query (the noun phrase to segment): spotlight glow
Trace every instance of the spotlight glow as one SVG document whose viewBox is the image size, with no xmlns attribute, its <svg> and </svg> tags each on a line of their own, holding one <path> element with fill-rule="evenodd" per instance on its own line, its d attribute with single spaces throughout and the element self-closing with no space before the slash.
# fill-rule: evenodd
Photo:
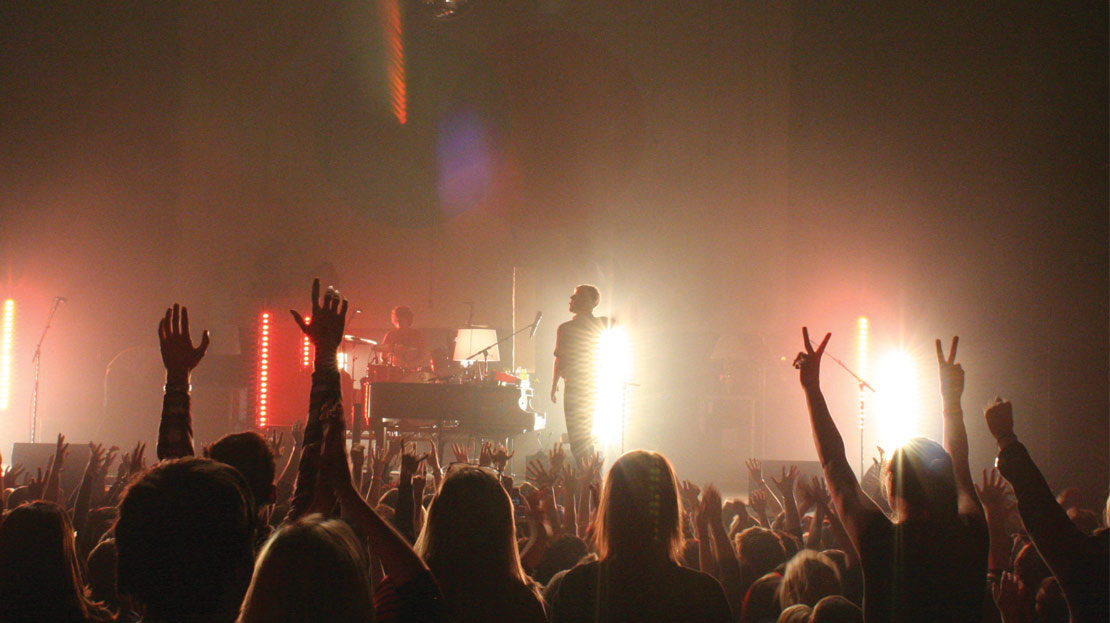
<svg viewBox="0 0 1110 623">
<path fill-rule="evenodd" d="M 257 399 L 256 422 L 258 428 L 262 429 L 267 427 L 269 395 L 269 370 L 271 327 L 271 313 L 263 312 L 260 317 L 259 326 L 259 347 L 257 381 Z"/>
<path fill-rule="evenodd" d="M 622 326 L 607 328 L 601 333 L 598 354 L 596 377 L 596 397 L 593 428 L 593 434 L 603 449 L 620 440 L 624 420 L 626 383 L 629 379 L 632 357 L 628 337 Z"/>
<path fill-rule="evenodd" d="M 3 303 L 2 322 L 0 329 L 0 410 L 7 410 L 10 405 L 10 397 L 12 364 L 12 347 L 14 330 L 15 308 L 15 303 L 13 299 L 8 299 Z"/>
<path fill-rule="evenodd" d="M 903 351 L 895 351 L 886 356 L 877 374 L 875 386 L 877 390 L 877 412 L 879 445 L 889 450 L 899 446 L 919 434 L 920 418 L 920 385 L 917 373 L 917 364 L 911 355 Z"/>
</svg>

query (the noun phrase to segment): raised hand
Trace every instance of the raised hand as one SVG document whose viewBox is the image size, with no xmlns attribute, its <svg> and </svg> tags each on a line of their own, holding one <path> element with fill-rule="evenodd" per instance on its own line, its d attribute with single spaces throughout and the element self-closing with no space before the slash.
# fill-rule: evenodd
<svg viewBox="0 0 1110 623">
<path fill-rule="evenodd" d="M 559 471 L 564 464 L 566 455 L 561 443 L 556 443 L 549 452 L 549 463 L 551 466 L 552 471 Z"/>
<path fill-rule="evenodd" d="M 767 497 L 765 492 L 761 490 L 753 490 L 749 496 L 749 504 L 759 517 L 766 516 L 767 502 Z"/>
<path fill-rule="evenodd" d="M 820 360 L 831 337 L 831 333 L 827 333 L 818 347 L 814 349 L 810 340 L 807 327 L 803 327 L 803 341 L 805 350 L 797 355 L 793 363 L 794 367 L 800 371 L 800 382 L 804 388 L 819 388 L 820 374 Z"/>
<path fill-rule="evenodd" d="M 580 477 L 584 483 L 591 483 L 600 480 L 602 465 L 602 457 L 600 452 L 596 452 L 591 455 L 584 457 L 578 459 Z"/>
<path fill-rule="evenodd" d="M 128 455 L 129 459 L 128 469 L 130 474 L 135 474 L 144 470 L 146 466 L 144 455 L 146 446 L 145 442 L 138 442 L 133 452 Z"/>
<path fill-rule="evenodd" d="M 709 518 L 719 522 L 722 515 L 722 509 L 723 503 L 719 492 L 711 482 L 706 487 L 701 499 L 701 512 L 708 514 Z"/>
<path fill-rule="evenodd" d="M 429 467 L 437 477 L 442 472 L 438 454 L 438 449 L 435 442 L 429 442 L 430 446 L 427 463 Z"/>
<path fill-rule="evenodd" d="M 311 311 L 311 321 L 306 321 L 296 310 L 289 310 L 294 319 L 304 334 L 308 336 L 318 353 L 334 353 L 341 343 L 345 325 L 348 306 L 348 301 L 342 298 L 338 291 L 331 287 L 327 288 L 321 303 L 320 296 L 320 282 L 318 278 L 313 280 Z"/>
<path fill-rule="evenodd" d="M 452 443 L 452 449 L 456 462 L 469 464 L 469 459 L 467 449 L 463 446 L 457 443 Z"/>
<path fill-rule="evenodd" d="M 428 457 L 428 452 L 422 455 L 414 452 L 405 451 L 401 456 L 401 470 L 402 476 L 406 475 L 411 476 L 415 474 L 422 464 Z"/>
<path fill-rule="evenodd" d="M 356 475 L 361 475 L 365 459 L 364 447 L 359 443 L 353 443 L 349 451 L 352 473 Z"/>
<path fill-rule="evenodd" d="M 479 458 L 478 462 L 479 466 L 488 467 L 492 465 L 493 461 L 493 448 L 491 442 L 486 441 L 482 443 L 480 450 Z"/>
<path fill-rule="evenodd" d="M 203 331 L 199 346 L 194 347 L 190 335 L 188 309 L 175 303 L 172 308 L 167 309 L 164 317 L 159 322 L 158 331 L 162 360 L 167 373 L 167 384 L 173 383 L 188 385 L 188 374 L 198 365 L 208 349 L 210 341 L 208 330 Z"/>
<path fill-rule="evenodd" d="M 1004 572 L 1001 577 L 999 583 L 991 587 L 994 600 L 1001 614 L 1004 623 L 1020 623 L 1023 619 L 1021 600 L 1019 595 L 1020 589 L 1019 581 L 1015 575 L 1009 572 Z"/>
<path fill-rule="evenodd" d="M 285 433 L 272 428 L 268 443 L 276 461 L 280 459 L 284 455 L 283 448 L 284 434 Z"/>
<path fill-rule="evenodd" d="M 828 508 L 831 498 L 824 479 L 813 475 L 809 489 L 812 496 L 814 504 Z"/>
<path fill-rule="evenodd" d="M 526 478 L 535 484 L 538 488 L 543 489 L 552 487 L 555 483 L 556 479 L 554 475 L 548 472 L 537 458 L 528 463 L 526 470 Z"/>
<path fill-rule="evenodd" d="M 697 508 L 699 503 L 698 499 L 701 491 L 697 485 L 688 480 L 683 480 L 680 484 L 680 494 L 684 504 L 684 508 L 690 511 Z"/>
<path fill-rule="evenodd" d="M 750 458 L 745 462 L 749 472 L 749 482 L 750 482 L 756 485 L 762 485 L 764 481 L 762 473 L 762 468 L 761 463 L 758 459 Z"/>
<path fill-rule="evenodd" d="M 996 397 L 995 401 L 987 407 L 984 414 L 988 428 L 1000 447 L 1003 447 L 1016 439 L 1013 429 L 1013 415 L 1012 406 L 1009 401 L 1005 401 L 1000 397 Z"/>
<path fill-rule="evenodd" d="M 959 338 L 955 335 L 952 339 L 950 351 L 946 358 L 941 341 L 937 339 L 935 343 L 939 370 L 941 391 L 945 412 L 953 412 L 960 409 L 960 402 L 965 382 L 965 375 L 961 365 L 955 362 Z"/>
<path fill-rule="evenodd" d="M 498 472 L 503 472 L 507 463 L 515 454 L 515 450 L 512 452 L 508 452 L 507 448 L 500 444 L 498 444 L 493 451 L 491 457 L 491 464 L 496 468 Z"/>
<path fill-rule="evenodd" d="M 583 483 L 579 476 L 580 472 L 568 465 L 561 465 L 559 473 L 559 478 L 562 482 L 567 494 L 573 498 L 581 490 Z"/>
<path fill-rule="evenodd" d="M 785 466 L 782 467 L 782 474 L 780 479 L 775 479 L 772 475 L 771 480 L 783 495 L 793 495 L 794 488 L 794 484 L 799 473 L 797 465 L 790 465 L 789 472 Z"/>
<path fill-rule="evenodd" d="M 296 420 L 291 427 L 291 436 L 296 447 L 303 448 L 304 438 L 304 424 L 303 420 Z"/>
<path fill-rule="evenodd" d="M 980 499 L 987 512 L 998 517 L 1003 517 L 1017 505 L 1007 498 L 1011 492 L 1009 484 L 1000 475 L 997 469 L 993 468 L 989 470 L 984 469 L 982 473 L 982 485 L 975 485 Z"/>
<path fill-rule="evenodd" d="M 16 464 L 5 469 L 3 476 L 3 488 L 14 488 L 19 486 L 19 479 L 25 472 L 25 468 L 20 464 Z"/>
</svg>

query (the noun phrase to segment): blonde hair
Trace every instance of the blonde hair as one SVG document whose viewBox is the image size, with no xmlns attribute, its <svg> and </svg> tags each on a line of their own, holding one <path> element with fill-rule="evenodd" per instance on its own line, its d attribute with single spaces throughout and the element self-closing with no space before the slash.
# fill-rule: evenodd
<svg viewBox="0 0 1110 623">
<path fill-rule="evenodd" d="M 311 515 L 278 530 L 266 543 L 258 556 L 252 580 L 242 604 L 237 623 L 303 623 L 311 621 L 330 621 L 340 623 L 363 623 L 375 620 L 368 563 L 364 548 L 350 527 L 342 521 Z"/>
<path fill-rule="evenodd" d="M 625 454 L 614 463 L 605 481 L 595 523 L 594 537 L 597 551 L 601 560 L 616 556 L 634 556 L 647 553 L 668 558 L 676 563 L 680 561 L 684 542 L 682 535 L 678 483 L 673 467 L 666 457 L 660 453 L 636 449 Z"/>
<path fill-rule="evenodd" d="M 824 597 L 841 593 L 841 586 L 839 572 L 834 562 L 827 555 L 809 549 L 805 549 L 796 554 L 786 565 L 781 583 L 778 590 L 780 604 L 785 608 L 798 604 L 803 604 L 812 607 Z"/>
</svg>

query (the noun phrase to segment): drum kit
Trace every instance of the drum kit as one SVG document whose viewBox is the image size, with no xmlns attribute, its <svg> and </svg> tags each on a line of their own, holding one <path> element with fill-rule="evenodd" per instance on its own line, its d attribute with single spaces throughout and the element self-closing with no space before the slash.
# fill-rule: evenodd
<svg viewBox="0 0 1110 623">
<path fill-rule="evenodd" d="M 365 377 L 367 382 L 434 383 L 461 383 L 468 380 L 467 369 L 450 359 L 441 348 L 432 352 L 430 359 L 422 357 L 419 350 L 402 344 L 376 344 L 370 347 L 375 355 L 367 366 Z"/>
</svg>

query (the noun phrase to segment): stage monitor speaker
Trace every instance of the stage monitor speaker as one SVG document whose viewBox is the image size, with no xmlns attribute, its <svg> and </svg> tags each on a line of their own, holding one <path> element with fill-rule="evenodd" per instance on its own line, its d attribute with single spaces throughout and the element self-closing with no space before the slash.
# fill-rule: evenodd
<svg viewBox="0 0 1110 623">
<path fill-rule="evenodd" d="M 56 443 L 37 443 L 15 442 L 9 463 L 13 465 L 22 465 L 27 474 L 37 475 L 37 469 L 42 469 L 45 478 L 47 465 L 51 457 L 56 453 Z M 90 450 L 87 443 L 70 442 L 67 454 L 60 477 L 60 483 L 66 500 L 79 486 L 90 456 Z"/>
</svg>

